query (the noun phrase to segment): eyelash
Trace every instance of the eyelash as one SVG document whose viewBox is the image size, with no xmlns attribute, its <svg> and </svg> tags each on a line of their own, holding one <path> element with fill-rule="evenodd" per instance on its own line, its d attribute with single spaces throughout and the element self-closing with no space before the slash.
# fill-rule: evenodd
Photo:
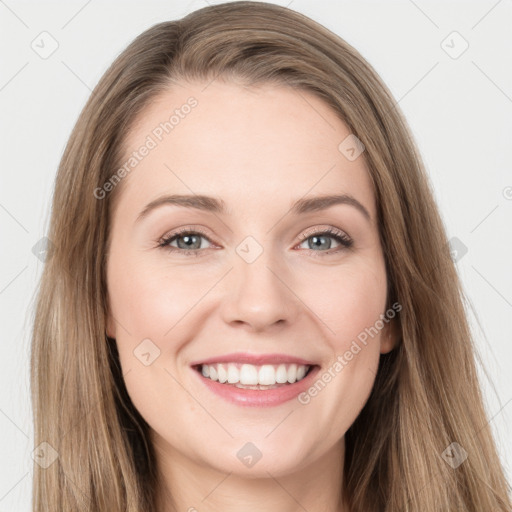
<svg viewBox="0 0 512 512">
<path fill-rule="evenodd" d="M 199 253 L 204 252 L 205 249 L 198 249 L 184 250 L 179 248 L 171 247 L 169 244 L 176 239 L 184 235 L 200 235 L 211 243 L 212 243 L 206 234 L 200 228 L 190 227 L 186 227 L 178 230 L 166 236 L 159 240 L 158 246 L 172 252 L 179 252 L 186 256 L 199 256 Z M 319 252 L 322 254 L 314 254 L 314 257 L 324 257 L 324 255 L 332 255 L 346 249 L 350 248 L 353 244 L 353 240 L 341 231 L 331 228 L 327 228 L 320 231 L 312 231 L 304 233 L 301 237 L 299 245 L 309 238 L 316 236 L 323 236 L 327 235 L 341 244 L 342 246 L 333 251 L 316 251 L 309 249 L 310 252 L 315 253 Z"/>
</svg>

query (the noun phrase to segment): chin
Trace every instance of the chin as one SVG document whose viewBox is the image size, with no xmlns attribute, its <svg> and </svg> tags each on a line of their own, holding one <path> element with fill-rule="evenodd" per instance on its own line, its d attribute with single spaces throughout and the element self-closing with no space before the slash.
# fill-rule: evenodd
<svg viewBox="0 0 512 512">
<path fill-rule="evenodd" d="M 202 465 L 207 464 L 217 471 L 239 475 L 245 478 L 268 478 L 270 474 L 275 477 L 292 474 L 308 464 L 306 452 L 303 444 L 299 450 L 295 450 L 281 440 L 272 441 L 268 440 L 255 441 L 235 439 L 223 444 L 222 448 L 211 455 L 207 460 L 203 459 L 206 452 L 202 452 Z"/>
</svg>

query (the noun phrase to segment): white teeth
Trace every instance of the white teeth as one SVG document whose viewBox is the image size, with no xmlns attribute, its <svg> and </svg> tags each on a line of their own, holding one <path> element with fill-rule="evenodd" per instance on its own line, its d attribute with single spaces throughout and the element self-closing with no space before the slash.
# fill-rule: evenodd
<svg viewBox="0 0 512 512">
<path fill-rule="evenodd" d="M 222 364 L 218 364 L 217 370 L 218 374 L 218 378 L 219 382 L 224 383 L 227 381 L 227 372 L 223 365 Z"/>
<path fill-rule="evenodd" d="M 264 365 L 259 368 L 258 376 L 259 384 L 264 385 L 272 385 L 276 383 L 275 378 L 275 371 L 273 365 Z"/>
<path fill-rule="evenodd" d="M 289 383 L 292 383 L 296 382 L 297 378 L 297 365 L 295 364 L 291 364 L 288 370 L 287 375 L 287 379 Z"/>
<path fill-rule="evenodd" d="M 245 385 L 254 385 L 258 384 L 258 370 L 255 366 L 247 364 L 243 364 L 240 370 L 240 378 L 239 383 Z"/>
<path fill-rule="evenodd" d="M 277 368 L 276 375 L 276 382 L 279 383 L 285 383 L 288 381 L 288 377 L 286 367 L 283 363 Z"/>
<path fill-rule="evenodd" d="M 228 383 L 236 383 L 240 382 L 240 373 L 238 368 L 234 365 L 230 364 L 229 366 L 228 364 Z"/>
<path fill-rule="evenodd" d="M 274 386 L 277 384 L 292 384 L 303 379 L 309 369 L 309 365 L 286 364 L 257 366 L 249 364 L 224 363 L 220 364 L 201 365 L 201 372 L 204 377 L 221 383 L 236 384 L 240 386 Z"/>
</svg>

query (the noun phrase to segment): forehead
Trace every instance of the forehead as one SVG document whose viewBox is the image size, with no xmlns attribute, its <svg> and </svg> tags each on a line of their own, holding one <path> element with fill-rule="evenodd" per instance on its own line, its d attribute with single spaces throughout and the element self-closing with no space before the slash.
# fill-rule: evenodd
<svg viewBox="0 0 512 512">
<path fill-rule="evenodd" d="M 253 215 L 266 202 L 286 205 L 304 196 L 343 193 L 356 196 L 374 216 L 375 209 L 373 191 L 363 154 L 356 159 L 347 158 L 346 147 L 353 136 L 346 125 L 326 103 L 310 92 L 272 84 L 247 87 L 223 81 L 209 83 L 179 83 L 155 98 L 138 117 L 125 142 L 125 161 L 144 146 L 150 147 L 124 179 L 121 202 L 146 202 L 166 193 L 200 194 L 221 197 L 230 209 L 242 205 L 253 206 Z"/>
</svg>

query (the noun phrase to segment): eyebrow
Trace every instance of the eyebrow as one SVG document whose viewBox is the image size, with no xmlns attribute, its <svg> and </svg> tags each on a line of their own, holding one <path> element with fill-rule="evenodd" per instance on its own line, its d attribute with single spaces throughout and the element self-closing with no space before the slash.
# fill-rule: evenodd
<svg viewBox="0 0 512 512">
<path fill-rule="evenodd" d="M 163 205 L 173 205 L 210 212 L 222 214 L 227 213 L 225 202 L 221 199 L 203 195 L 195 195 L 168 195 L 157 198 L 146 205 L 137 218 L 136 222 L 147 216 L 151 211 Z M 347 194 L 340 194 L 336 195 L 325 195 L 308 198 L 302 198 L 293 203 L 290 209 L 291 213 L 297 215 L 313 212 L 322 211 L 338 204 L 345 204 L 355 207 L 369 221 L 371 221 L 371 216 L 369 212 L 363 204 L 353 197 Z"/>
</svg>

